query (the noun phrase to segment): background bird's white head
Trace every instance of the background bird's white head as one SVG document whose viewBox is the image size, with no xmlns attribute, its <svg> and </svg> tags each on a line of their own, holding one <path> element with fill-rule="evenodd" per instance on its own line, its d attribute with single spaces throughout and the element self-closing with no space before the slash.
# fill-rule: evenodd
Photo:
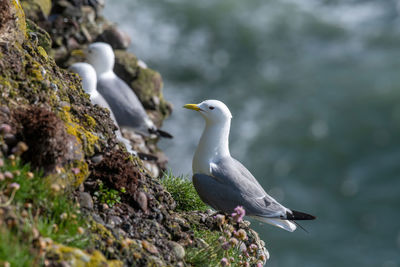
<svg viewBox="0 0 400 267">
<path fill-rule="evenodd" d="M 186 108 L 195 110 L 200 112 L 200 113 L 204 118 L 208 124 L 221 123 L 223 123 L 231 120 L 232 116 L 231 112 L 230 111 L 226 105 L 222 102 L 217 100 L 206 100 L 198 104 L 188 104 L 184 106 Z"/>
<path fill-rule="evenodd" d="M 113 70 L 115 60 L 115 56 L 112 48 L 109 44 L 101 42 L 97 42 L 89 45 L 87 51 L 87 60 L 95 69 L 97 73 L 97 77 L 104 73 L 109 72 Z"/>
<path fill-rule="evenodd" d="M 81 77 L 82 81 L 82 86 L 85 92 L 89 94 L 92 94 L 97 92 L 96 88 L 97 82 L 97 77 L 95 69 L 90 65 L 90 64 L 82 62 L 78 62 L 80 63 L 75 63 L 70 66 L 69 68 L 72 72 L 76 73 Z"/>
</svg>

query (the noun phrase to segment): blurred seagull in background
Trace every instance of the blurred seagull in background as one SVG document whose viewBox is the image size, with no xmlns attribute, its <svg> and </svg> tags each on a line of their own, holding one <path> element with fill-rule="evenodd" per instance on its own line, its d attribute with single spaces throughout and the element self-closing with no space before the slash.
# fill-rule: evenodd
<svg viewBox="0 0 400 267">
<path fill-rule="evenodd" d="M 114 113 L 118 124 L 122 127 L 130 128 L 146 136 L 150 134 L 155 134 L 162 137 L 173 138 L 170 134 L 157 128 L 148 116 L 142 104 L 136 95 L 128 85 L 113 72 L 115 57 L 112 47 L 108 44 L 100 42 L 96 42 L 89 45 L 86 56 L 88 61 L 94 68 L 97 74 L 97 90 L 105 99 Z"/>
<path fill-rule="evenodd" d="M 207 100 L 197 104 L 186 104 L 184 108 L 190 109 L 200 112 L 206 122 L 205 128 L 201 137 L 193 159 L 193 184 L 202 200 L 216 210 L 231 214 L 237 206 L 243 206 L 247 215 L 259 220 L 292 232 L 296 229 L 296 220 L 312 220 L 317 218 L 308 214 L 288 209 L 279 203 L 273 198 L 267 194 L 252 174 L 238 161 L 231 157 L 229 150 L 229 134 L 232 115 L 228 108 L 223 102 L 216 100 Z"/>
<path fill-rule="evenodd" d="M 119 126 L 113 112 L 107 102 L 100 93 L 96 90 L 97 78 L 96 71 L 90 64 L 82 62 L 77 63 L 73 63 L 68 69 L 80 76 L 82 80 L 82 86 L 85 92 L 90 95 L 90 99 L 93 104 L 96 104 L 103 108 L 109 109 L 111 119 L 113 120 L 116 125 L 118 129 L 115 133 L 117 138 L 120 142 L 124 143 L 126 147 L 128 152 L 134 154 L 136 157 L 137 153 L 131 146 L 130 141 L 122 136 Z"/>
</svg>

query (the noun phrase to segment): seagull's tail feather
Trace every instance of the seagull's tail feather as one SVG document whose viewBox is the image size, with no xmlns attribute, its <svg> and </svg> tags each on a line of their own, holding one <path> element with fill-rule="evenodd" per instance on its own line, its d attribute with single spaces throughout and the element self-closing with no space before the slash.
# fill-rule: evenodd
<svg viewBox="0 0 400 267">
<path fill-rule="evenodd" d="M 275 218 L 269 218 L 257 216 L 254 216 L 254 218 L 263 222 L 267 223 L 285 230 L 291 232 L 295 231 L 297 227 L 296 224 L 288 220 L 283 220 Z"/>
<path fill-rule="evenodd" d="M 149 128 L 148 130 L 150 134 L 156 134 L 158 136 L 166 138 L 173 138 L 173 136 L 167 132 L 162 130 L 158 129 Z"/>
<path fill-rule="evenodd" d="M 158 129 L 157 129 L 156 133 L 157 131 L 157 133 L 160 137 L 169 138 L 173 138 L 173 136 L 169 133 L 165 131 Z"/>
<path fill-rule="evenodd" d="M 286 213 L 286 219 L 289 220 L 312 220 L 316 219 L 316 217 L 312 215 L 305 213 L 293 210 L 291 210 L 291 213 L 289 212 Z"/>
</svg>

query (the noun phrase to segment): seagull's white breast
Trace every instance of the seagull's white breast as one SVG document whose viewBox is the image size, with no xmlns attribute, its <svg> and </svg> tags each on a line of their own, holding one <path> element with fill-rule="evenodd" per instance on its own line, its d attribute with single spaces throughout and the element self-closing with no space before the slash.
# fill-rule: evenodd
<svg viewBox="0 0 400 267">
<path fill-rule="evenodd" d="M 204 152 L 203 150 L 198 148 L 195 153 L 192 164 L 193 174 L 198 173 L 210 175 L 211 173 L 211 158 L 207 157 Z"/>
<path fill-rule="evenodd" d="M 211 165 L 216 163 L 223 157 L 230 156 L 228 144 L 228 140 L 230 124 L 230 121 L 223 124 L 211 125 L 206 124 L 206 126 L 201 137 L 194 156 L 192 165 L 193 173 L 200 173 L 208 175 L 211 175 Z"/>
</svg>

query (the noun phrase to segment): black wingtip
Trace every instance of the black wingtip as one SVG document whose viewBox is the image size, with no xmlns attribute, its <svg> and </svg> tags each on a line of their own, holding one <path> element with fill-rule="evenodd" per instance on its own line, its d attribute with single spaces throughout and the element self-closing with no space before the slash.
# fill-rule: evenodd
<svg viewBox="0 0 400 267">
<path fill-rule="evenodd" d="M 161 137 L 168 138 L 173 138 L 173 136 L 167 132 L 159 129 L 153 128 L 149 128 L 148 131 L 150 134 L 154 134 Z"/>
<path fill-rule="evenodd" d="M 139 152 L 138 153 L 137 152 L 138 156 L 141 160 L 150 161 L 157 161 L 158 159 L 158 157 L 150 154 Z"/>
<path fill-rule="evenodd" d="M 287 212 L 287 219 L 290 220 L 312 220 L 316 219 L 316 217 L 312 215 L 301 212 L 296 211 L 291 209 L 292 213 Z"/>
<path fill-rule="evenodd" d="M 304 231 L 304 232 L 309 233 L 304 227 L 297 222 L 295 221 L 290 221 L 292 222 L 298 226 L 298 227 Z"/>
<path fill-rule="evenodd" d="M 172 139 L 173 137 L 172 135 L 167 132 L 163 131 L 164 130 L 157 129 L 157 131 L 156 131 L 159 136 L 161 137 L 168 138 Z"/>
</svg>

